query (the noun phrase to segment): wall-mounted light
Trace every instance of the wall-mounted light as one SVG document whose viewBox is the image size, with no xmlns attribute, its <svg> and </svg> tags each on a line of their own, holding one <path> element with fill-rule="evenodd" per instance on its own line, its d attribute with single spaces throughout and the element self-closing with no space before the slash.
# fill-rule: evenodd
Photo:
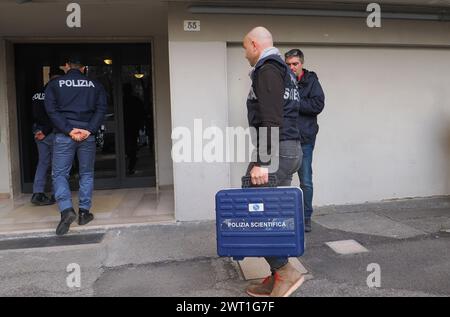
<svg viewBox="0 0 450 317">
<path fill-rule="evenodd" d="M 113 61 L 112 59 L 104 59 L 104 63 L 107 65 L 112 65 Z"/>
</svg>

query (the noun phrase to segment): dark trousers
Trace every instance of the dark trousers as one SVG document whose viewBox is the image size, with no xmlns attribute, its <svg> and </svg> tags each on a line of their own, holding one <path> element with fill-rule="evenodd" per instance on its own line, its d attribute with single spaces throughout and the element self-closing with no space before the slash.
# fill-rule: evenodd
<svg viewBox="0 0 450 317">
<path fill-rule="evenodd" d="M 311 218 L 313 213 L 312 201 L 313 199 L 313 181 L 312 179 L 313 173 L 312 169 L 313 153 L 315 145 L 315 140 L 309 143 L 302 144 L 302 148 L 303 158 L 301 166 L 298 171 L 298 175 L 300 180 L 301 188 L 303 192 L 304 198 L 304 206 L 305 218 Z"/>
<path fill-rule="evenodd" d="M 51 161 L 53 146 L 53 142 L 54 136 L 52 133 L 48 135 L 41 141 L 36 140 L 38 151 L 39 158 L 34 179 L 33 188 L 33 193 L 45 193 L 45 187 L 47 179 L 48 172 L 51 166 Z"/>
</svg>

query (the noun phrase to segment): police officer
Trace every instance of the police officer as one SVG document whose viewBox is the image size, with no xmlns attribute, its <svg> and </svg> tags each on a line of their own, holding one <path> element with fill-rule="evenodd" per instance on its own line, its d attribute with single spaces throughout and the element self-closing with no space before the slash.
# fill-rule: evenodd
<svg viewBox="0 0 450 317">
<path fill-rule="evenodd" d="M 243 44 L 247 59 L 254 68 L 251 74 L 252 87 L 247 100 L 249 126 L 264 131 L 260 128 L 278 128 L 279 134 L 279 144 L 278 167 L 275 173 L 277 177 L 277 186 L 289 186 L 292 180 L 292 176 L 298 169 L 301 164 L 302 156 L 299 131 L 297 125 L 300 104 L 300 97 L 295 76 L 281 57 L 278 49 L 274 47 L 271 33 L 263 27 L 256 27 L 244 39 Z M 304 281 L 304 276 L 289 263 L 287 257 L 266 257 L 273 275 L 267 277 L 263 283 L 249 285 L 246 290 L 250 296 L 260 296 L 286 297 L 293 293 Z M 247 173 L 251 176 L 253 185 L 262 185 L 267 183 L 269 168 L 265 166 L 264 160 L 259 159 L 254 163 L 250 164 Z M 272 152 L 274 145 L 270 141 L 272 136 L 268 133 L 267 138 L 268 149 L 267 154 Z M 258 142 L 258 154 L 263 150 Z M 258 132 L 258 141 L 262 134 Z M 272 154 L 272 161 L 276 158 Z"/>
<path fill-rule="evenodd" d="M 50 167 L 51 161 L 53 142 L 53 127 L 45 109 L 44 100 L 45 96 L 44 91 L 47 87 L 47 83 L 44 88 L 34 94 L 32 98 L 33 130 L 34 137 L 38 151 L 38 162 L 34 179 L 33 188 L 33 194 L 31 200 L 32 204 L 40 206 L 55 204 L 54 195 L 50 198 L 44 193 L 47 178 L 47 174 Z M 58 67 L 54 66 L 50 68 L 49 75 L 50 81 L 65 74 L 63 70 Z"/>
<path fill-rule="evenodd" d="M 107 99 L 105 90 L 100 83 L 83 75 L 85 68 L 83 61 L 78 57 L 74 56 L 69 59 L 65 66 L 67 74 L 49 83 L 45 91 L 45 106 L 48 114 L 55 128 L 52 173 L 56 199 L 61 215 L 61 220 L 56 230 L 56 235 L 63 235 L 68 232 L 71 224 L 76 218 L 76 214 L 73 208 L 70 189 L 68 181 L 71 167 L 76 153 L 78 158 L 79 166 L 79 206 L 78 225 L 84 225 L 95 219 L 90 210 L 92 203 L 92 193 L 94 185 L 94 168 L 96 149 L 95 134 L 104 120 L 107 110 Z"/>
<path fill-rule="evenodd" d="M 298 122 L 298 127 L 300 132 L 303 158 L 302 164 L 298 172 L 299 177 L 304 196 L 305 228 L 305 232 L 311 232 L 312 228 L 312 222 L 311 220 L 313 212 L 312 202 L 313 200 L 313 172 L 312 168 L 313 154 L 315 146 L 316 138 L 319 128 L 317 121 L 317 116 L 321 113 L 324 108 L 325 102 L 325 96 L 317 75 L 315 72 L 309 71 L 303 67 L 305 60 L 303 52 L 298 49 L 293 49 L 285 53 L 285 61 L 292 71 L 296 74 L 301 97 L 300 108 L 300 114 Z"/>
</svg>

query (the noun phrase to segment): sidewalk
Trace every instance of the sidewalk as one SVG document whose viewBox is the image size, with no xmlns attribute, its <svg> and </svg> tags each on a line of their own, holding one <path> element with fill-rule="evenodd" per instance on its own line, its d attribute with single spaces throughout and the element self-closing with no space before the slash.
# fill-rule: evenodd
<svg viewBox="0 0 450 317">
<path fill-rule="evenodd" d="M 0 251 L 0 263 L 1 296 L 246 296 L 244 289 L 248 282 L 244 280 L 239 267 L 230 259 L 216 257 L 215 222 L 202 222 L 140 226 L 94 232 L 106 234 L 101 242 L 84 245 L 31 249 L 8 250 Z M 299 259 L 311 276 L 293 296 L 450 296 L 450 251 L 450 234 L 443 230 L 450 227 L 450 197 L 428 199 L 416 199 L 373 204 L 319 208 L 313 220 L 313 232 L 307 235 L 307 249 L 305 255 Z M 368 252 L 345 255 L 338 254 L 324 243 L 343 240 L 354 240 L 366 248 Z M 81 268 L 81 288 L 70 289 L 65 282 L 68 275 L 66 268 L 69 263 L 78 263 Z M 366 281 L 370 273 L 366 270 L 370 263 L 377 263 L 381 269 L 381 288 L 368 288 Z M 88 232 L 75 232 L 72 236 L 82 235 Z"/>
</svg>

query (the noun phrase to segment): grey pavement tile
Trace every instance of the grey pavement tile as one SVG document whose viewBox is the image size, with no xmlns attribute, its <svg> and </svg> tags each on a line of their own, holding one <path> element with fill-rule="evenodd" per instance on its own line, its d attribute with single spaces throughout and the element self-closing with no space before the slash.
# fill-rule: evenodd
<svg viewBox="0 0 450 317">
<path fill-rule="evenodd" d="M 367 279 L 374 270 L 369 270 L 369 264 L 379 264 L 381 288 L 387 290 L 396 290 L 450 296 L 450 255 L 448 248 L 450 241 L 450 236 L 444 237 L 426 236 L 403 240 L 391 240 L 381 244 L 367 245 L 371 252 L 345 256 L 338 255 L 327 248 L 319 247 L 312 248 L 300 259 L 316 279 L 325 279 L 334 283 L 352 285 L 367 288 Z"/>
<path fill-rule="evenodd" d="M 142 264 L 156 262 L 176 260 L 184 260 L 199 257 L 213 257 L 217 256 L 216 246 L 215 225 L 212 221 L 211 222 L 193 223 L 160 225 L 150 226 L 139 229 L 131 230 L 118 230 L 110 231 L 104 240 L 108 250 L 108 257 L 105 264 L 107 267 L 111 267 L 129 264 Z"/>
<path fill-rule="evenodd" d="M 346 255 L 368 252 L 370 251 L 356 241 L 354 240 L 339 240 L 341 241 L 337 241 L 327 242 L 326 245 L 328 246 L 334 251 L 339 254 Z"/>
<path fill-rule="evenodd" d="M 389 237 L 396 238 L 408 238 L 425 234 L 425 232 L 418 230 L 414 228 L 394 221 L 382 216 L 380 216 L 372 212 L 363 212 L 365 213 L 351 214 L 333 214 L 314 217 L 314 221 L 329 229 L 335 229 L 350 232 Z"/>
<path fill-rule="evenodd" d="M 246 283 L 240 280 L 235 268 L 229 259 L 204 259 L 203 260 L 166 262 L 150 264 L 151 265 L 127 266 L 107 270 L 95 284 L 95 296 L 161 296 L 165 297 L 170 296 L 236 296 L 240 295 L 243 296 Z"/>
<path fill-rule="evenodd" d="M 324 279 L 316 279 L 307 281 L 301 286 L 299 290 L 292 295 L 294 297 L 430 297 L 439 296 L 439 295 L 423 292 L 398 289 L 370 288 L 366 286 L 359 286 L 346 283 L 338 283 Z"/>
</svg>

